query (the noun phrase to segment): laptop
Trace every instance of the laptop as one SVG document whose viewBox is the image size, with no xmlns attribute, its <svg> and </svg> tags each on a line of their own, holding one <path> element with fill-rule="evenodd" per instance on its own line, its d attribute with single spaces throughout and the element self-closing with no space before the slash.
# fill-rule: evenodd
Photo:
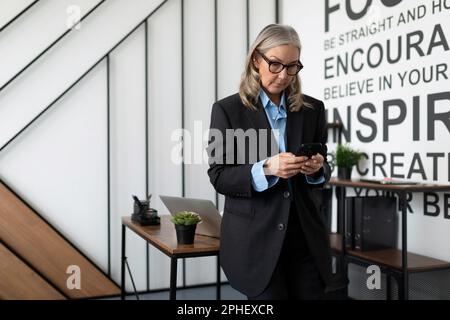
<svg viewBox="0 0 450 320">
<path fill-rule="evenodd" d="M 196 234 L 219 238 L 220 238 L 220 227 L 222 218 L 219 212 L 216 208 L 213 202 L 209 200 L 167 196 L 160 195 L 160 198 L 169 211 L 172 216 L 181 211 L 191 211 L 199 214 L 203 221 L 196 226 Z"/>
</svg>

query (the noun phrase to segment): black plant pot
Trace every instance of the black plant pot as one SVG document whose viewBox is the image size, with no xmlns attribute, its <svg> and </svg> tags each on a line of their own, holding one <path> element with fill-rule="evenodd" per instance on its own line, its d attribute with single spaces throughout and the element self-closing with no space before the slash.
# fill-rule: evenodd
<svg viewBox="0 0 450 320">
<path fill-rule="evenodd" d="M 350 180 L 351 178 L 352 171 L 353 167 L 338 167 L 338 178 L 341 179 L 345 179 Z"/>
<path fill-rule="evenodd" d="M 196 224 L 192 225 L 175 225 L 176 232 L 178 244 L 193 244 L 195 236 Z"/>
</svg>

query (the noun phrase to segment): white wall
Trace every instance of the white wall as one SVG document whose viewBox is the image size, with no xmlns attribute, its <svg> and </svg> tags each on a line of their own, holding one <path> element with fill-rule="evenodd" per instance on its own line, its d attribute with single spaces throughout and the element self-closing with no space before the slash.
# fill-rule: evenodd
<svg viewBox="0 0 450 320">
<path fill-rule="evenodd" d="M 185 57 L 184 61 L 185 69 L 184 79 L 185 87 L 184 99 L 185 103 L 184 126 L 189 134 L 185 135 L 185 172 L 185 196 L 191 198 L 202 198 L 215 201 L 215 191 L 210 185 L 207 173 L 207 164 L 202 161 L 204 146 L 198 138 L 197 134 L 202 135 L 209 127 L 210 109 L 215 99 L 214 42 L 214 2 L 207 0 L 198 0 L 196 1 L 185 1 L 185 18 L 184 23 L 185 45 Z M 186 260 L 187 284 L 191 284 L 199 281 L 214 282 L 214 273 L 207 270 L 214 270 L 212 262 L 216 258 L 206 257 L 197 259 L 190 259 Z"/>
<path fill-rule="evenodd" d="M 149 192 L 153 194 L 152 205 L 161 215 L 169 214 L 157 195 L 183 195 L 182 165 L 172 160 L 172 151 L 180 142 L 174 133 L 183 126 L 193 134 L 195 129 L 206 137 L 210 119 L 210 108 L 215 100 L 237 92 L 246 51 L 246 0 L 217 0 L 217 94 L 215 90 L 214 0 L 184 0 L 184 25 L 181 26 L 181 0 L 169 0 L 148 21 L 148 66 Z M 107 117 L 106 58 L 16 140 L 0 153 L 0 176 L 39 212 L 103 269 L 108 272 L 107 213 Z M 132 5 L 123 0 L 108 0 L 82 22 L 80 29 L 72 31 L 13 82 L 0 92 L 0 148 L 41 112 L 120 40 L 162 1 L 135 0 Z M 145 170 L 145 33 L 143 24 L 110 54 L 110 85 L 111 217 L 111 274 L 117 282 L 120 277 L 120 217 L 132 213 L 131 193 L 143 197 L 146 191 Z M 41 1 L 0 34 L 0 87 L 4 84 L 67 29 L 66 22 L 74 14 L 66 11 L 69 5 L 78 5 L 83 16 L 101 0 L 60 1 Z M 154 248 L 150 248 L 147 274 L 146 243 L 131 232 L 127 232 L 127 255 L 138 290 L 146 290 L 148 274 L 151 289 L 164 288 L 169 286 L 169 259 Z M 217 200 L 206 172 L 207 164 L 185 164 L 184 196 Z M 214 283 L 216 258 L 186 259 L 186 279 L 182 279 L 182 262 L 179 263 L 178 284 Z M 264 24 L 275 22 L 274 0 L 250 1 L 250 42 Z M 0 6 L 0 27 L 32 1 L 1 1 Z M 189 145 L 184 137 L 185 156 L 190 153 L 192 161 L 201 160 L 206 140 Z M 183 63 L 181 57 L 181 37 L 182 27 L 185 41 Z M 184 96 L 182 96 L 182 67 L 184 67 Z M 218 207 L 223 209 L 223 197 L 219 196 Z M 128 276 L 126 290 L 133 290 Z M 184 100 L 184 119 L 181 111 Z"/>
<path fill-rule="evenodd" d="M 19 67 L 23 68 L 51 43 L 67 30 L 66 19 L 69 15 L 65 12 L 72 4 L 76 4 L 81 10 L 81 15 L 85 14 L 99 2 L 98 0 L 81 0 L 76 2 L 69 0 L 47 0 L 36 4 L 5 31 L 2 35 L 2 44 L 7 44 L 2 46 L 0 52 L 0 64 L 2 72 L 0 75 L 0 83 L 3 84 L 14 75 Z M 2 2 L 2 8 L 14 7 L 12 4 L 7 4 Z"/>
<path fill-rule="evenodd" d="M 106 60 L 104 60 L 36 122 L 0 154 L 0 174 L 14 189 L 51 223 L 103 269 L 108 270 L 107 217 L 107 153 Z M 42 111 L 161 3 L 160 1 L 137 0 L 132 7 L 126 1 L 114 0 L 103 4 L 83 22 L 79 30 L 74 30 L 0 93 L 0 142 L 2 146 L 31 120 Z M 143 28 L 139 28 L 111 54 L 111 266 L 113 278 L 118 281 L 120 277 L 120 217 L 131 213 L 132 206 L 131 194 L 145 195 L 145 123 L 144 38 Z M 65 23 L 69 15 L 66 11 L 67 5 L 59 1 L 42 1 L 0 34 L 1 67 L 3 84 L 35 55 L 66 30 Z M 146 289 L 147 269 L 145 259 L 146 243 L 128 231 L 127 254 L 139 289 Z M 79 5 L 83 16 L 99 1 L 71 1 L 71 5 Z M 6 10 L 0 9 L 1 21 L 7 21 Z M 161 264 L 161 269 L 151 272 L 163 274 L 166 269 Z M 36 41 L 32 46 L 24 48 L 31 40 Z M 50 29 L 51 33 L 41 32 Z"/>
<path fill-rule="evenodd" d="M 239 87 L 239 82 L 244 66 L 244 60 L 247 54 L 247 40 L 242 31 L 246 29 L 246 2 L 241 0 L 220 0 L 218 4 L 218 55 L 217 59 L 218 69 L 218 90 L 217 94 L 219 99 L 226 97 L 237 92 Z M 219 197 L 219 210 L 223 212 L 224 198 L 221 194 Z M 236 34 L 242 35 L 236 40 Z M 228 13 L 233 11 L 233 16 Z"/>
<path fill-rule="evenodd" d="M 30 5 L 33 1 L 34 0 L 3 0 L 2 3 L 2 13 L 0 16 L 0 28 L 4 27 L 10 21 L 16 16 L 25 8 Z"/>
<path fill-rule="evenodd" d="M 131 194 L 133 194 L 143 198 L 146 192 L 145 169 L 145 91 L 145 49 L 144 44 L 145 36 L 144 27 L 142 26 L 117 48 L 110 57 L 111 73 L 111 178 L 111 236 L 113 252 L 112 257 L 113 274 L 116 279 L 120 279 L 120 261 L 121 217 L 132 212 Z M 141 262 L 146 254 L 146 245 L 134 232 L 127 232 L 127 256 L 138 290 L 146 290 L 146 264 Z"/>
<path fill-rule="evenodd" d="M 399 160 L 403 167 L 396 168 L 395 173 L 407 175 L 412 156 L 417 151 L 423 158 L 423 164 L 427 177 L 426 181 L 433 183 L 449 183 L 448 162 L 444 158 L 440 159 L 437 179 L 433 179 L 433 168 L 431 159 L 426 159 L 426 152 L 446 152 L 449 148 L 442 148 L 449 140 L 449 130 L 441 123 L 436 124 L 436 140 L 427 141 L 427 94 L 448 91 L 450 80 L 443 78 L 428 84 L 401 86 L 397 80 L 392 90 L 362 94 L 343 98 L 325 100 L 324 88 L 333 85 L 338 85 L 373 77 L 410 70 L 418 66 L 425 67 L 439 63 L 447 63 L 448 52 L 437 47 L 429 56 L 419 57 L 413 52 L 412 59 L 407 61 L 405 55 L 405 39 L 402 44 L 404 60 L 392 66 L 385 62 L 376 69 L 365 68 L 361 73 L 350 73 L 337 79 L 324 79 L 324 59 L 360 48 L 366 50 L 372 44 L 378 42 L 385 46 L 386 38 L 397 41 L 397 35 L 404 35 L 409 32 L 421 30 L 425 33 L 423 49 L 426 51 L 434 25 L 440 23 L 445 33 L 448 29 L 450 10 L 434 15 L 429 12 L 422 20 L 412 22 L 406 26 L 394 27 L 390 30 L 350 44 L 326 51 L 324 47 L 324 40 L 348 31 L 359 28 L 372 21 L 368 18 L 352 23 L 345 15 L 345 5 L 339 1 L 331 2 L 331 5 L 341 3 L 341 11 L 331 14 L 331 32 L 324 33 L 324 2 L 318 2 L 312 5 L 296 1 L 285 0 L 283 4 L 283 21 L 294 26 L 299 32 L 303 46 L 301 60 L 305 66 L 302 79 L 305 92 L 325 101 L 328 110 L 338 109 L 346 123 L 346 106 L 352 106 L 352 145 L 371 155 L 375 152 L 384 153 L 389 157 L 390 153 L 401 152 L 405 153 L 405 157 Z M 423 216 L 421 194 L 416 194 L 415 213 L 409 215 L 409 227 L 419 233 L 410 233 L 410 249 L 419 253 L 430 254 L 438 258 L 450 260 L 450 249 L 445 245 L 450 240 L 448 231 L 450 220 L 441 213 L 438 217 Z M 383 141 L 383 101 L 391 99 L 403 99 L 407 105 L 407 118 L 402 124 L 389 128 L 389 141 Z M 364 102 L 374 103 L 377 112 L 371 117 L 378 125 L 378 132 L 374 141 L 368 143 L 360 141 L 355 133 L 361 129 L 366 136 L 369 131 L 357 118 L 356 109 Z M 392 16 L 397 17 L 402 12 L 425 3 L 430 11 L 430 3 L 426 1 L 403 1 L 400 5 L 386 10 L 381 4 L 374 4 L 372 10 L 368 12 L 369 17 L 379 17 Z M 420 97 L 420 141 L 412 141 L 412 99 L 415 95 Z M 437 107 L 438 112 L 449 112 L 448 101 L 440 101 Z M 370 170 L 368 176 L 384 177 L 380 170 Z M 398 107 L 390 111 L 390 117 L 399 116 Z M 417 173 L 412 175 L 411 179 L 421 181 L 423 176 Z M 389 176 L 391 169 L 389 160 L 385 167 Z M 355 6 L 354 11 L 361 10 L 362 6 Z M 442 198 L 440 209 L 444 209 Z M 367 160 L 367 168 L 372 166 Z M 450 41 L 448 33 L 446 41 Z M 309 32 L 312 28 L 316 33 Z M 356 171 L 354 177 L 359 176 Z"/>
<path fill-rule="evenodd" d="M 250 40 L 249 47 L 262 28 L 271 23 L 275 23 L 276 18 L 275 15 L 275 1 L 271 0 L 249 0 L 249 10 L 250 8 L 249 17 L 249 30 L 249 36 Z"/>
<path fill-rule="evenodd" d="M 335 0 L 330 2 L 330 6 L 340 5 L 340 9 L 330 14 L 330 31 L 325 33 L 325 1 L 308 1 L 284 0 L 282 8 L 282 21 L 295 27 L 299 33 L 303 46 L 301 59 L 305 67 L 301 72 L 304 92 L 323 100 L 329 112 L 329 122 L 333 119 L 333 110 L 339 110 L 346 126 L 347 107 L 351 105 L 351 145 L 365 152 L 371 157 L 375 153 L 385 154 L 387 158 L 385 169 L 390 177 L 392 167 L 396 174 L 407 177 L 414 153 L 420 155 L 426 175 L 426 180 L 418 173 L 412 173 L 411 180 L 445 184 L 450 183 L 449 170 L 449 154 L 450 128 L 446 128 L 441 121 L 436 123 L 436 138 L 428 141 L 427 134 L 428 126 L 427 121 L 431 114 L 428 110 L 427 95 L 442 92 L 449 92 L 450 84 L 450 68 L 448 64 L 448 50 L 441 45 L 434 48 L 430 54 L 421 57 L 413 50 L 409 61 L 406 56 L 406 35 L 411 32 L 420 31 L 425 35 L 421 47 L 426 55 L 431 38 L 434 26 L 440 24 L 445 35 L 446 41 L 450 43 L 450 7 L 440 12 L 432 13 L 432 4 L 440 1 L 402 1 L 397 7 L 385 8 L 380 1 L 374 1 L 366 16 L 353 22 L 346 16 L 345 1 Z M 440 214 L 435 217 L 424 215 L 424 203 L 422 194 L 416 192 L 410 205 L 415 213 L 408 213 L 408 251 L 450 261 L 450 218 L 444 216 L 444 193 L 438 193 Z M 397 64 L 388 64 L 385 57 L 379 67 L 375 68 L 364 67 L 360 72 L 353 72 L 330 79 L 325 79 L 325 59 L 348 53 L 352 54 L 357 48 L 366 51 L 373 43 L 380 43 L 386 56 L 387 39 L 391 40 L 395 57 L 398 36 L 402 36 L 402 58 Z M 341 85 L 360 80 L 393 74 L 393 89 L 372 91 L 334 99 L 327 99 L 324 88 Z M 382 20 L 392 15 L 392 27 L 379 33 L 341 45 L 337 44 L 335 48 L 325 49 L 325 41 L 349 32 Z M 406 104 L 406 120 L 389 128 L 388 141 L 383 141 L 383 100 L 402 99 Z M 416 69 L 428 68 L 442 63 L 448 67 L 445 75 L 428 83 L 419 82 L 417 85 L 407 84 L 402 85 L 397 74 Z M 375 107 L 374 115 L 365 110 L 363 116 L 374 121 L 378 130 L 375 140 L 368 142 L 360 141 L 356 131 L 360 131 L 366 136 L 371 133 L 371 129 L 357 118 L 357 108 L 364 103 L 372 103 Z M 397 25 L 400 15 L 420 6 L 427 7 L 424 18 Z M 413 142 L 413 99 L 417 95 L 420 102 L 418 117 L 420 125 L 420 139 Z M 450 100 L 441 100 L 436 105 L 436 112 L 441 113 L 450 113 Z M 365 177 L 383 178 L 381 170 L 372 171 L 372 158 L 361 167 L 371 169 Z M 446 155 L 438 160 L 438 167 L 433 166 L 433 161 L 426 153 L 440 152 Z M 398 157 L 399 167 L 394 167 L 390 160 L 391 153 L 404 153 L 404 157 Z M 353 11 L 361 11 L 366 1 L 351 1 Z M 390 118 L 398 117 L 399 109 L 395 106 L 389 113 Z M 413 286 L 413 292 L 418 294 L 420 289 Z M 330 150 L 334 150 L 335 144 L 329 143 Z M 437 178 L 433 177 L 433 170 L 437 170 Z M 355 171 L 352 178 L 361 176 Z M 414 168 L 419 168 L 419 163 L 415 163 Z M 430 274 L 430 282 L 434 279 Z M 442 40 L 439 36 L 436 41 Z"/>
<path fill-rule="evenodd" d="M 175 143 L 171 140 L 173 132 L 182 127 L 181 112 L 181 103 L 182 99 L 181 92 L 181 75 L 182 71 L 181 56 L 181 0 L 167 2 L 162 9 L 149 20 L 149 115 L 149 134 L 150 138 L 149 145 L 149 190 L 153 195 L 152 206 L 158 210 L 160 214 L 170 214 L 157 195 L 165 195 L 182 196 L 182 173 L 181 164 L 174 163 L 171 159 L 172 149 Z M 170 264 L 169 259 L 153 247 L 150 253 L 150 288 L 161 288 L 168 287 Z M 181 261 L 178 265 L 178 284 L 182 283 Z"/>
<path fill-rule="evenodd" d="M 120 217 L 132 213 L 131 193 L 143 197 L 146 191 L 145 170 L 145 89 L 148 89 L 149 157 L 149 191 L 153 194 L 152 205 L 162 214 L 168 214 L 157 195 L 183 195 L 182 165 L 172 160 L 172 151 L 181 141 L 174 141 L 173 133 L 184 125 L 193 135 L 196 128 L 202 133 L 209 127 L 210 109 L 216 98 L 215 81 L 217 77 L 217 99 L 237 92 L 246 51 L 246 0 L 218 0 L 217 31 L 217 76 L 215 70 L 214 0 L 184 0 L 184 25 L 181 26 L 181 0 L 169 0 L 148 22 L 148 88 L 145 88 L 145 33 L 143 25 L 110 54 L 111 142 L 111 269 L 114 280 L 119 280 L 120 266 Z M 59 230 L 106 271 L 108 266 L 107 237 L 107 192 L 106 59 L 0 154 L 0 176 L 41 213 Z M 161 1 L 134 0 L 133 5 L 123 0 L 109 0 L 83 22 L 80 30 L 74 30 L 23 74 L 0 93 L 0 147 L 64 91 L 157 6 Z M 333 29 L 328 34 L 324 32 L 324 2 L 284 0 L 281 4 L 281 22 L 293 25 L 298 30 L 304 47 L 301 58 L 305 68 L 302 72 L 304 92 L 324 100 L 323 90 L 325 86 L 347 82 L 445 61 L 449 51 L 435 50 L 431 55 L 402 62 L 393 68 L 388 65 L 331 80 L 324 79 L 324 58 L 360 47 L 365 48 L 375 41 L 385 41 L 386 33 L 330 50 L 322 48 L 325 39 L 365 24 L 368 20 L 350 23 L 342 10 L 331 15 Z M 363 143 L 352 133 L 352 145 L 368 153 L 404 152 L 406 164 L 414 152 L 442 151 L 448 140 L 448 129 L 438 123 L 435 141 L 426 141 L 426 94 L 448 90 L 448 79 L 421 86 L 396 86 L 394 90 L 325 101 L 328 110 L 338 109 L 343 116 L 348 105 L 352 106 L 352 131 L 361 130 L 366 135 L 367 128 L 357 120 L 355 110 L 362 102 L 373 102 L 377 109 L 373 119 L 381 124 L 382 100 L 401 97 L 408 105 L 407 119 L 402 125 L 391 128 L 388 143 L 381 140 L 382 127 L 373 143 Z M 0 34 L 0 87 L 44 48 L 66 30 L 67 5 L 78 5 L 83 15 L 99 2 L 93 0 L 65 1 L 47 0 L 39 3 Z M 415 196 L 412 204 L 415 214 L 409 214 L 409 250 L 450 261 L 449 240 L 449 219 L 443 217 L 443 197 L 440 193 L 441 213 L 438 217 L 423 216 L 421 195 Z M 216 200 L 216 194 L 209 182 L 206 165 L 186 163 L 185 167 L 184 196 Z M 147 290 L 146 243 L 128 231 L 127 253 L 138 290 Z M 255 1 L 249 3 L 250 43 L 264 25 L 275 21 L 275 0 Z M 187 284 L 215 282 L 215 258 L 186 260 Z M 169 259 L 151 247 L 149 263 L 150 289 L 167 287 L 169 282 Z M 437 21 L 448 31 L 449 10 L 395 30 L 390 36 L 421 29 L 430 38 L 431 29 Z M 1 1 L 0 6 L 0 26 L 8 21 L 32 1 Z M 411 100 L 414 95 L 420 95 L 420 141 L 411 141 Z M 377 4 L 370 17 L 394 16 L 415 5 L 404 0 L 401 5 L 388 10 Z M 441 159 L 437 182 L 448 182 L 447 160 Z M 202 149 L 205 142 L 189 146 L 184 138 L 185 153 L 189 151 L 193 161 L 200 158 L 194 151 Z M 448 104 L 442 101 L 438 105 L 439 112 L 448 112 Z M 181 52 L 182 26 L 185 41 L 183 62 Z M 433 171 L 429 159 L 423 164 L 427 173 Z M 219 196 L 218 207 L 223 209 L 223 197 Z M 184 66 L 184 97 L 181 75 Z M 184 281 L 179 271 L 178 284 Z M 184 119 L 181 111 L 184 100 Z M 128 280 L 127 289 L 132 290 Z"/>
</svg>

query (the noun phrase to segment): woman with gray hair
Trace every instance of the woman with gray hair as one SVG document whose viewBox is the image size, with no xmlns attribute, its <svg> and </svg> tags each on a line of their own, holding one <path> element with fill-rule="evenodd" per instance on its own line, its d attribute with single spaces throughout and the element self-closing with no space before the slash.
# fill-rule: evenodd
<svg viewBox="0 0 450 320">
<path fill-rule="evenodd" d="M 304 66 L 300 63 L 301 44 L 297 33 L 291 26 L 272 24 L 262 30 L 249 50 L 238 93 L 216 102 L 212 108 L 210 138 L 208 149 L 210 167 L 208 171 L 211 183 L 217 191 L 225 196 L 224 212 L 221 228 L 221 239 L 220 256 L 221 265 L 231 285 L 251 299 L 319 299 L 331 278 L 331 258 L 328 233 L 324 220 L 320 214 L 320 199 L 317 192 L 330 178 L 330 168 L 326 161 L 326 151 L 309 156 L 297 156 L 297 151 L 302 143 L 321 143 L 324 147 L 327 139 L 324 106 L 322 102 L 302 93 L 298 74 Z"/>
</svg>

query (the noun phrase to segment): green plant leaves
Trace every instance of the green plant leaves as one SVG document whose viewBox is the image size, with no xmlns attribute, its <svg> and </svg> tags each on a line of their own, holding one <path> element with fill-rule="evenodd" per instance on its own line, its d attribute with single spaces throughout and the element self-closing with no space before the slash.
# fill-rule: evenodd
<svg viewBox="0 0 450 320">
<path fill-rule="evenodd" d="M 202 221 L 201 216 L 194 212 L 184 211 L 182 211 L 175 214 L 175 215 L 171 217 L 171 221 L 176 225 L 193 225 L 198 223 Z"/>
<path fill-rule="evenodd" d="M 348 145 L 343 145 L 339 144 L 337 147 L 335 154 L 336 161 L 336 165 L 339 167 L 351 167 L 357 164 L 362 158 L 363 153 L 358 150 L 353 149 Z"/>
</svg>

